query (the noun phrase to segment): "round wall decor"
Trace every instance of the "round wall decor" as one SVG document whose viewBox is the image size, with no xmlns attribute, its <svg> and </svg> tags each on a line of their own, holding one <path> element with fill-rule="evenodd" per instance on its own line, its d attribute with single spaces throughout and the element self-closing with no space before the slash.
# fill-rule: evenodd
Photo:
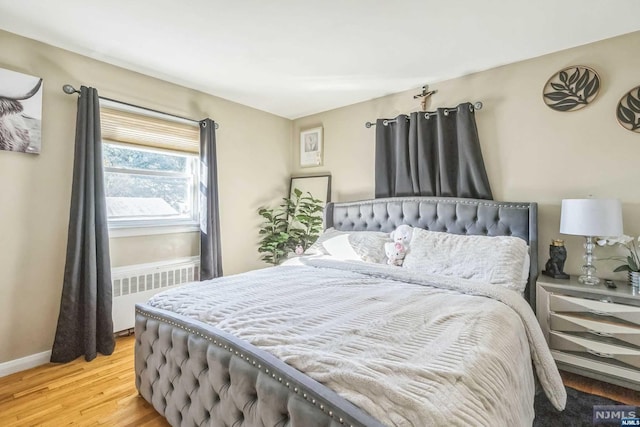
<svg viewBox="0 0 640 427">
<path fill-rule="evenodd" d="M 560 71 L 553 75 L 547 82 L 543 90 L 543 98 L 546 105 L 555 110 L 560 111 L 575 111 L 583 108 L 593 101 L 597 96 L 600 86 L 600 79 L 597 73 L 591 68 L 584 66 L 571 66 Z"/>
<path fill-rule="evenodd" d="M 640 86 L 632 89 L 621 98 L 617 106 L 617 118 L 619 123 L 625 128 L 631 131 L 640 133 Z"/>
</svg>

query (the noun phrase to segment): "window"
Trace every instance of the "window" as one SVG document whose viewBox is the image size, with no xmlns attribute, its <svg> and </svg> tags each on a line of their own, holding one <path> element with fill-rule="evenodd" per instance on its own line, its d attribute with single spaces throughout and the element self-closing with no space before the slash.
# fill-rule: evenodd
<svg viewBox="0 0 640 427">
<path fill-rule="evenodd" d="M 142 234 L 142 228 L 154 227 L 187 226 L 197 230 L 199 218 L 198 191 L 199 179 L 199 131 L 195 126 L 135 113 L 101 107 L 101 124 L 103 140 L 103 154 L 107 215 L 110 229 L 125 228 L 137 230 Z"/>
<path fill-rule="evenodd" d="M 107 214 L 110 225 L 161 225 L 198 223 L 198 209 L 196 193 L 198 182 L 198 159 L 196 155 L 145 148 L 137 146 L 109 143 L 105 141 L 103 148 L 105 179 L 105 188 L 107 203 Z"/>
</svg>

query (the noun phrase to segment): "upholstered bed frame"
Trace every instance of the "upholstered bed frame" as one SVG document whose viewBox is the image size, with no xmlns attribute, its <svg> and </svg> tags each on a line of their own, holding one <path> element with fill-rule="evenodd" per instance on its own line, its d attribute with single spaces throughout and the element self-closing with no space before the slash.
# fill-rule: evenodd
<svg viewBox="0 0 640 427">
<path fill-rule="evenodd" d="M 535 282 L 538 272 L 537 253 L 538 249 L 537 234 L 537 203 L 500 202 L 474 199 L 433 197 L 406 197 L 369 200 L 365 201 L 327 204 L 324 215 L 325 228 L 333 227 L 342 231 L 379 231 L 390 232 L 402 224 L 434 231 L 466 235 L 515 236 L 523 239 L 528 243 L 530 250 L 530 261 L 529 280 L 524 294 L 535 311 Z"/>
<path fill-rule="evenodd" d="M 336 427 L 343 426 L 382 426 L 379 422 L 330 390 L 271 355 L 210 325 L 168 311 L 137 304 L 135 332 L 136 337 L 135 356 L 136 386 L 140 394 L 173 425 L 250 426 Z M 434 231 L 491 236 L 512 235 L 525 239 L 530 247 L 530 274 L 526 294 L 531 304 L 535 303 L 535 280 L 537 273 L 537 207 L 535 203 L 516 203 L 469 199 L 420 197 L 408 197 L 341 203 L 329 203 L 325 210 L 325 226 L 345 231 L 391 231 L 401 223 Z"/>
</svg>

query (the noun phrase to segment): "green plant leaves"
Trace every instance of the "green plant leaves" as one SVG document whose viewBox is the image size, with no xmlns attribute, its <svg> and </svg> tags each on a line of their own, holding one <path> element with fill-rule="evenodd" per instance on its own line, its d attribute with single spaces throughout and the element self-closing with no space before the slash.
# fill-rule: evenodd
<svg viewBox="0 0 640 427">
<path fill-rule="evenodd" d="M 626 265 L 621 265 L 617 267 L 613 270 L 613 272 L 630 271 L 631 271 L 630 267 L 629 266 L 625 264 Z"/>
<path fill-rule="evenodd" d="M 598 93 L 600 85 L 598 76 L 594 71 L 584 67 L 572 67 L 561 71 L 550 79 L 545 87 L 545 91 L 543 95 L 545 102 L 549 107 L 558 111 L 570 111 L 576 109 L 582 108 L 592 101 Z M 560 81 L 551 81 L 557 78 Z"/>
<path fill-rule="evenodd" d="M 322 201 L 316 199 L 309 193 L 303 194 L 301 190 L 294 188 L 291 198 L 283 198 L 281 203 L 276 209 L 259 208 L 258 213 L 264 220 L 259 232 L 261 237 L 258 252 L 262 254 L 261 259 L 270 264 L 277 265 L 288 256 L 289 252 L 293 252 L 298 244 L 305 249 L 316 240 L 322 229 L 322 214 L 324 207 Z"/>
<path fill-rule="evenodd" d="M 640 271 L 640 258 L 638 252 L 638 247 L 633 239 L 629 242 L 623 243 L 619 241 L 615 244 L 624 247 L 628 254 L 625 256 L 616 255 L 603 259 L 619 260 L 617 261 L 625 262 L 625 264 L 620 265 L 613 270 L 615 272 L 632 271 L 636 272 Z"/>
</svg>

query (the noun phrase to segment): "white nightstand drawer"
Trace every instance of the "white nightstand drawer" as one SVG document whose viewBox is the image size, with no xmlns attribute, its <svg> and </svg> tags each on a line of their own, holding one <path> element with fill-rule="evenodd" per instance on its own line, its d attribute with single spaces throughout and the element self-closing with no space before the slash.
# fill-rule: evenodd
<svg viewBox="0 0 640 427">
<path fill-rule="evenodd" d="M 579 283 L 578 276 L 571 276 L 569 280 L 563 280 L 540 276 L 536 283 L 536 315 L 559 368 L 589 377 L 608 381 L 614 384 L 640 391 L 640 294 L 624 282 L 617 282 L 617 288 L 608 288 L 604 284 L 589 286 Z"/>
<path fill-rule="evenodd" d="M 594 340 L 597 337 L 614 338 L 640 347 L 640 327 L 630 326 L 612 323 L 609 321 L 601 321 L 568 315 L 554 313 L 550 313 L 550 329 L 554 331 L 579 332 L 586 332 L 594 335 Z"/>
<path fill-rule="evenodd" d="M 566 334 L 559 332 L 551 331 L 549 335 L 550 337 L 550 348 L 556 350 L 588 353 L 604 360 L 609 359 L 613 359 L 634 367 L 640 368 L 640 350 L 611 344 L 594 341 L 587 339 Z"/>
<path fill-rule="evenodd" d="M 575 312 L 588 313 L 600 316 L 609 316 L 617 318 L 636 324 L 640 325 L 640 307 L 621 304 L 604 302 L 555 294 L 549 295 L 549 309 L 554 312 Z"/>
</svg>

